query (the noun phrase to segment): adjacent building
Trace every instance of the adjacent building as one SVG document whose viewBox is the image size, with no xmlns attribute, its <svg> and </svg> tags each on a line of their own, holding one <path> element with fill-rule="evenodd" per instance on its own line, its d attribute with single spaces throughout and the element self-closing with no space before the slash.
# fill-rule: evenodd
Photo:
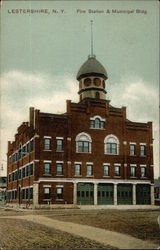
<svg viewBox="0 0 160 250">
<path fill-rule="evenodd" d="M 3 176 L 0 176 L 0 204 L 5 204 L 6 202 L 6 196 L 7 182 L 7 177 Z"/>
<path fill-rule="evenodd" d="M 63 114 L 44 113 L 32 107 L 30 109 L 30 117 L 29 122 L 24 122 L 18 129 L 14 142 L 8 142 L 8 176 L 7 197 L 8 203 L 23 204 L 32 204 L 36 207 L 46 204 L 65 204 L 82 205 L 89 204 L 96 205 L 143 204 L 154 204 L 153 158 L 153 149 L 152 122 L 143 123 L 133 122 L 127 119 L 126 114 L 126 107 L 117 108 L 112 106 L 106 98 L 106 84 L 108 76 L 106 71 L 102 64 L 98 61 L 94 55 L 90 55 L 87 60 L 80 68 L 77 75 L 77 79 L 79 83 L 79 103 L 74 103 L 69 100 L 66 101 L 66 112 Z"/>
</svg>

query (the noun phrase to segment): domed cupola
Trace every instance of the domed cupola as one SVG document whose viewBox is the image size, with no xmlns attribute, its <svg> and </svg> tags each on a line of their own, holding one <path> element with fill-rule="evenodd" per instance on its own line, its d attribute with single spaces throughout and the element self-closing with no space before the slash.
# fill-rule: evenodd
<svg viewBox="0 0 160 250">
<path fill-rule="evenodd" d="M 105 80 L 109 79 L 108 78 L 107 73 L 105 69 L 101 63 L 96 59 L 95 55 L 90 55 L 88 58 L 88 59 L 80 68 L 77 74 L 77 79 L 79 82 L 79 90 L 78 94 L 80 95 L 80 101 L 81 101 L 86 98 L 106 99 Z"/>
</svg>

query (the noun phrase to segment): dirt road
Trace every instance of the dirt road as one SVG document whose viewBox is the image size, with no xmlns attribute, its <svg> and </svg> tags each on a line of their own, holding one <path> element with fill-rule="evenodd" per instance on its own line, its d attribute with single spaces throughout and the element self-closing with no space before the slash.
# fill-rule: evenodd
<svg viewBox="0 0 160 250">
<path fill-rule="evenodd" d="M 88 239 L 93 240 L 105 245 L 110 245 L 116 248 L 123 249 L 157 249 L 158 247 L 159 246 L 148 241 L 144 241 L 128 235 L 111 231 L 106 230 L 90 226 L 77 224 L 77 223 L 68 222 L 60 221 L 55 219 L 51 219 L 41 215 L 25 215 L 23 216 L 5 216 L 6 218 L 21 219 L 44 225 L 50 228 L 52 228 L 66 232 L 70 233 L 70 234 L 83 237 Z"/>
</svg>

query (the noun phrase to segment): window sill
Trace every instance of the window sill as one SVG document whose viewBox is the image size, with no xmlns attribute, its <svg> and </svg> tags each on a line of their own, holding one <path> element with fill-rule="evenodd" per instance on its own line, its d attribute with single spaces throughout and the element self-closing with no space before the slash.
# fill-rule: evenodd
<svg viewBox="0 0 160 250">
<path fill-rule="evenodd" d="M 42 151 L 47 152 L 51 152 L 53 150 L 49 150 L 45 149 Z"/>
<path fill-rule="evenodd" d="M 91 154 L 91 152 L 76 152 L 76 153 L 80 154 L 84 154 L 82 153 L 87 154 Z"/>
<path fill-rule="evenodd" d="M 60 177 L 65 176 L 62 174 L 63 175 L 58 174 L 55 176 Z"/>
<path fill-rule="evenodd" d="M 65 151 L 64 150 L 56 150 L 56 153 L 60 153 Z"/>
<path fill-rule="evenodd" d="M 43 199 L 43 201 L 51 201 L 51 197 L 50 199 Z"/>
<path fill-rule="evenodd" d="M 103 154 L 107 155 L 111 155 L 115 156 L 116 155 L 120 155 L 118 154 L 106 153 L 106 152 Z"/>
<path fill-rule="evenodd" d="M 146 157 L 146 155 L 140 155 L 140 157 Z"/>
<path fill-rule="evenodd" d="M 110 178 L 110 176 L 103 176 L 103 178 Z"/>
<path fill-rule="evenodd" d="M 86 177 L 94 177 L 94 175 L 86 175 Z"/>
<path fill-rule="evenodd" d="M 56 201 L 64 201 L 64 199 L 60 199 L 56 198 Z"/>
<path fill-rule="evenodd" d="M 73 175 L 76 177 L 82 177 L 82 175 Z"/>
<path fill-rule="evenodd" d="M 43 174 L 43 176 L 53 176 L 50 174 Z"/>
<path fill-rule="evenodd" d="M 90 127 L 90 129 L 97 130 L 106 130 L 103 128 L 94 128 Z"/>
<path fill-rule="evenodd" d="M 140 177 L 140 179 L 149 179 L 146 177 Z"/>
<path fill-rule="evenodd" d="M 121 178 L 121 176 L 114 176 L 114 178 Z"/>
</svg>

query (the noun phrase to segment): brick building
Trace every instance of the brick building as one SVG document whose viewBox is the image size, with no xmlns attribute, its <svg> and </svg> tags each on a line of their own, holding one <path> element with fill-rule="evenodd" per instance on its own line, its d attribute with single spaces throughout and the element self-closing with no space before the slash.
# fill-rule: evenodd
<svg viewBox="0 0 160 250">
<path fill-rule="evenodd" d="M 15 203 L 24 204 L 29 202 L 35 206 L 46 204 L 93 204 L 97 205 L 104 204 L 154 204 L 153 163 L 153 149 L 152 126 L 152 122 L 142 123 L 129 121 L 126 117 L 126 107 L 116 108 L 110 105 L 110 101 L 106 99 L 106 81 L 108 77 L 105 69 L 93 54 L 80 68 L 77 75 L 77 79 L 79 83 L 79 103 L 73 103 L 68 99 L 66 103 L 66 113 L 62 114 L 43 113 L 30 107 L 30 118 L 29 122 L 25 122 L 20 126 L 13 142 L 8 142 L 8 203 Z"/>
</svg>

